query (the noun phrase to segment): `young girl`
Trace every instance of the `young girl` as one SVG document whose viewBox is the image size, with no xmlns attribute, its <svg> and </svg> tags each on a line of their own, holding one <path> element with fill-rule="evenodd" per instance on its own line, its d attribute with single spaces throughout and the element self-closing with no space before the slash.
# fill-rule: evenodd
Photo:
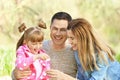
<svg viewBox="0 0 120 80">
<path fill-rule="evenodd" d="M 113 56 L 114 52 L 111 49 L 111 48 L 98 38 L 98 36 L 93 29 L 93 28 L 89 23 L 89 22 L 82 18 L 77 18 L 79 19 L 73 19 L 69 24 L 67 28 L 68 39 L 71 45 L 73 50 L 74 50 L 76 61 L 78 65 L 77 79 L 80 80 L 120 80 L 120 72 L 119 74 L 120 68 L 120 64 L 116 61 L 114 60 Z"/>
<path fill-rule="evenodd" d="M 21 70 L 28 69 L 29 67 L 32 73 L 31 74 L 31 75 L 25 78 L 21 79 L 22 80 L 47 80 L 49 79 L 48 76 L 47 76 L 45 71 L 49 69 L 50 69 L 50 58 L 45 52 L 42 48 L 42 42 L 44 38 L 44 35 L 42 31 L 41 32 L 41 28 L 46 28 L 45 23 L 41 22 L 39 23 L 39 27 L 31 27 L 25 30 L 26 27 L 24 23 L 19 27 L 19 31 L 21 32 L 24 31 L 23 35 L 22 36 L 19 40 L 17 44 L 17 52 L 16 57 L 17 55 L 16 63 L 16 67 Z"/>
</svg>

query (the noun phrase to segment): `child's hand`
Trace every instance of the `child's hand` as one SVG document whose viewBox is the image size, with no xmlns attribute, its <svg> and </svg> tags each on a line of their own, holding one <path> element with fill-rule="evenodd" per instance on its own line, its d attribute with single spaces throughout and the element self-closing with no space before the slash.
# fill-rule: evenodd
<svg viewBox="0 0 120 80">
<path fill-rule="evenodd" d="M 48 54 L 43 53 L 39 54 L 35 54 L 34 56 L 34 60 L 39 59 L 46 60 L 51 58 L 47 55 Z"/>
<path fill-rule="evenodd" d="M 42 54 L 38 54 L 38 58 L 41 58 L 39 59 L 46 60 L 51 58 L 47 55 L 48 54 L 43 53 Z"/>
</svg>

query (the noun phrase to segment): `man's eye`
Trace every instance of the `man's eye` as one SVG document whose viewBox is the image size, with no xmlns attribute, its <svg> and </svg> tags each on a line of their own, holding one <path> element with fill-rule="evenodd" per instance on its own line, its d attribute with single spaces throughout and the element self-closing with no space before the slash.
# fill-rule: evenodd
<svg viewBox="0 0 120 80">
<path fill-rule="evenodd" d="M 42 42 L 38 43 L 41 44 L 42 44 Z"/>
<path fill-rule="evenodd" d="M 61 29 L 61 31 L 66 32 L 66 29 Z"/>
<path fill-rule="evenodd" d="M 73 39 L 75 38 L 71 37 L 72 40 L 75 40 Z"/>
<path fill-rule="evenodd" d="M 53 30 L 59 30 L 57 28 L 53 28 Z"/>
</svg>

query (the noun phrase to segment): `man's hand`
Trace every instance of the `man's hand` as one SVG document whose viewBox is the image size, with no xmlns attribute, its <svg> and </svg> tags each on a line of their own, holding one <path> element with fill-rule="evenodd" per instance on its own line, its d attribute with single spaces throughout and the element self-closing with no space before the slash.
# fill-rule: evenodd
<svg viewBox="0 0 120 80">
<path fill-rule="evenodd" d="M 31 72 L 29 68 L 24 70 L 20 70 L 16 68 L 15 68 L 13 72 L 13 75 L 15 79 L 16 80 L 27 77 L 31 74 Z"/>
</svg>

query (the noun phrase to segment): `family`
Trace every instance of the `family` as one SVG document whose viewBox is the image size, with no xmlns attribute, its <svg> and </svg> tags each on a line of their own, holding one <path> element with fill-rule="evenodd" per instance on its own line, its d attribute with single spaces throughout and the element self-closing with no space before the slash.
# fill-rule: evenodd
<svg viewBox="0 0 120 80">
<path fill-rule="evenodd" d="M 53 15 L 53 16 L 51 20 L 50 29 L 50 34 L 51 40 L 44 40 L 44 34 L 41 30 L 46 28 L 45 22 L 41 21 L 37 27 L 33 27 L 27 28 L 25 24 L 24 23 L 19 27 L 19 31 L 24 33 L 23 34 L 22 36 L 19 40 L 17 44 L 16 51 L 16 60 L 15 64 L 16 66 L 12 73 L 12 79 L 15 80 L 120 80 L 120 72 L 119 74 L 120 68 L 120 64 L 114 58 L 114 51 L 105 42 L 101 40 L 97 34 L 97 33 L 91 25 L 87 20 L 83 18 L 79 18 L 73 19 L 72 18 L 69 13 L 63 12 L 58 12 Z M 69 43 L 65 43 L 67 39 Z"/>
</svg>

